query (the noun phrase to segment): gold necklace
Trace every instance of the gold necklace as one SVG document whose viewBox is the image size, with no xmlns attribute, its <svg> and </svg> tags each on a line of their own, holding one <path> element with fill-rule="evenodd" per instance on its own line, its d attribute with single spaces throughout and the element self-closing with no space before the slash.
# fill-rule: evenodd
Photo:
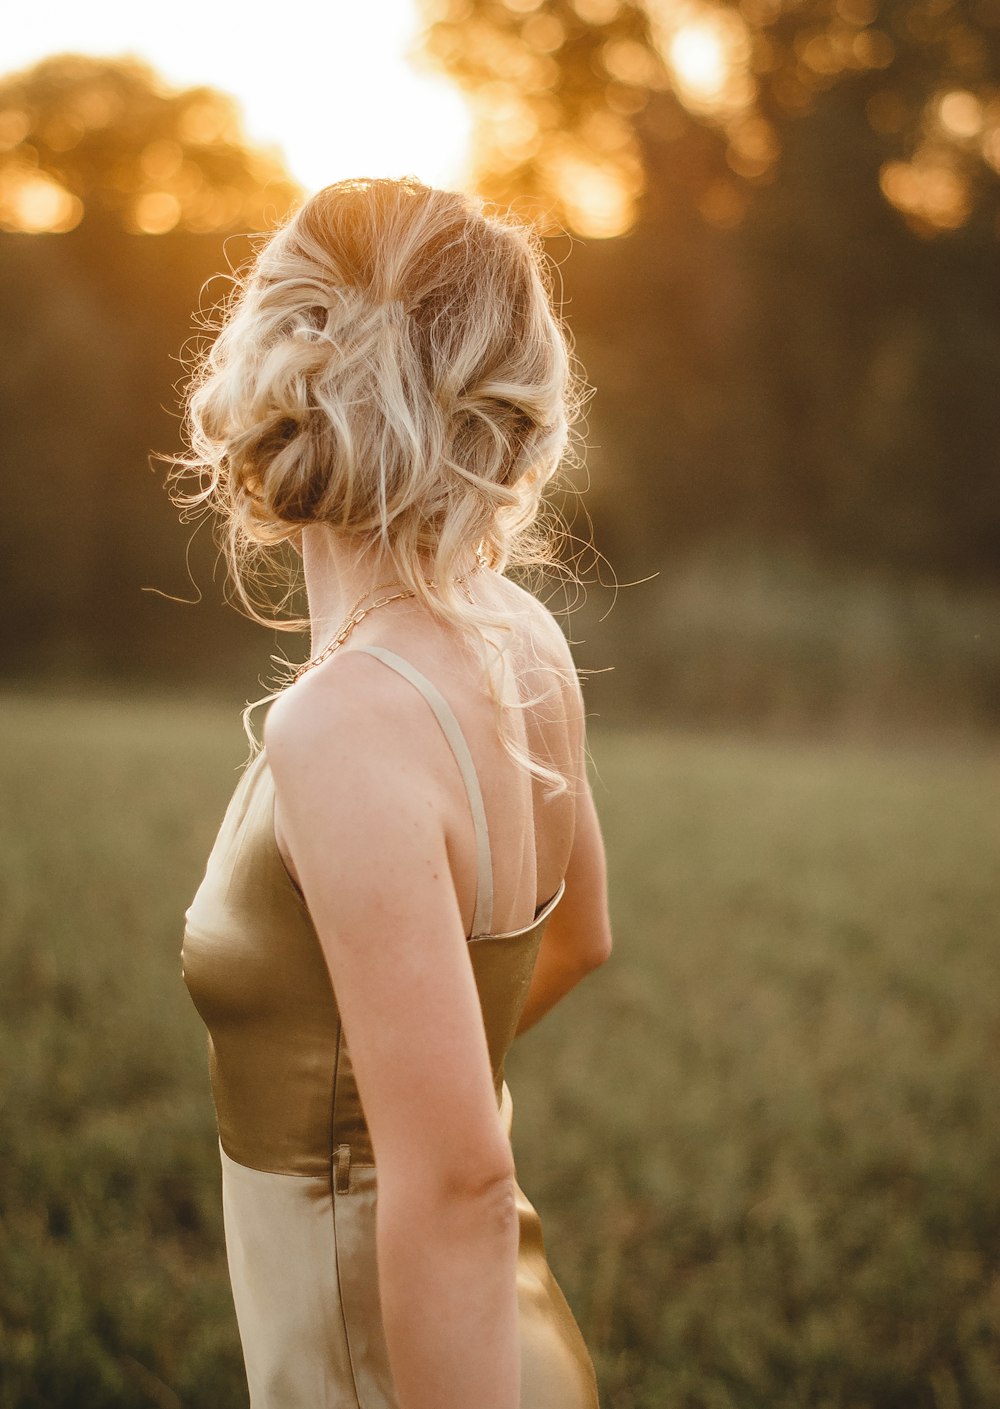
<svg viewBox="0 0 1000 1409">
<path fill-rule="evenodd" d="M 365 608 L 360 608 L 360 604 L 370 593 L 363 594 L 359 601 L 329 644 L 315 656 L 308 660 L 295 671 L 289 683 L 294 684 L 309 670 L 324 662 L 343 644 L 358 624 L 371 612 L 394 601 L 416 596 L 412 588 L 378 599 Z"/>
<path fill-rule="evenodd" d="M 366 590 L 352 608 L 334 637 L 319 653 L 299 666 L 292 676 L 289 685 L 293 685 L 308 671 L 323 663 L 343 645 L 353 631 L 368 614 L 395 601 L 415 597 L 414 589 L 406 589 L 381 598 L 362 608 L 365 599 L 393 584 L 387 583 Z M 461 585 L 475 572 L 486 565 L 485 555 L 477 548 L 477 565 L 455 580 L 457 585 Z M 429 579 L 423 579 L 429 587 L 436 590 L 436 583 Z"/>
</svg>

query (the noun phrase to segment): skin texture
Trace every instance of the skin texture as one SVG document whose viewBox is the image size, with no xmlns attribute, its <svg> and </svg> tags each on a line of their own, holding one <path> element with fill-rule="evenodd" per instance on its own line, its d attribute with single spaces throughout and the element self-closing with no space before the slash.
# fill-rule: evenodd
<svg viewBox="0 0 1000 1409">
<path fill-rule="evenodd" d="M 562 682 L 545 705 L 523 711 L 524 739 L 575 780 L 571 792 L 553 800 L 504 751 L 496 734 L 494 706 L 446 630 L 413 602 L 397 603 L 366 619 L 345 647 L 282 694 L 268 712 L 263 735 L 276 790 L 275 833 L 289 870 L 306 897 L 337 994 L 379 1168 L 377 1247 L 383 1319 L 401 1409 L 517 1409 L 519 1353 L 515 1273 L 517 1235 L 511 1150 L 497 1110 L 480 1009 L 465 945 L 475 901 L 475 841 L 468 803 L 454 759 L 426 703 L 403 678 L 350 645 L 363 642 L 395 649 L 436 682 L 455 710 L 473 753 L 493 839 L 496 899 L 493 932 L 524 926 L 566 875 L 567 890 L 546 931 L 521 1028 L 536 1020 L 610 952 L 603 848 L 583 765 L 583 705 L 565 638 L 548 611 L 513 584 L 485 570 L 469 580 L 474 591 L 501 596 L 530 660 L 524 683 L 528 692 Z M 326 530 L 313 525 L 303 532 L 303 556 L 318 651 L 364 587 L 388 580 L 374 564 L 361 564 Z"/>
</svg>

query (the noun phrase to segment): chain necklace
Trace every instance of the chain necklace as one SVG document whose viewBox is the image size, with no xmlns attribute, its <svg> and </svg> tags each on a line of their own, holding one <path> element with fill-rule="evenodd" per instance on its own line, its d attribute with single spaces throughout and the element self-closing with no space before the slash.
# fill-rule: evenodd
<svg viewBox="0 0 1000 1409">
<path fill-rule="evenodd" d="M 407 589 L 379 599 L 362 609 L 361 604 L 370 593 L 366 592 L 360 599 L 334 637 L 324 649 L 297 668 L 292 676 L 290 684 L 294 684 L 308 671 L 323 663 L 345 642 L 357 625 L 371 612 L 394 601 L 415 596 L 413 589 Z"/>
<path fill-rule="evenodd" d="M 415 589 L 404 589 L 380 598 L 366 606 L 362 605 L 368 597 L 395 584 L 385 583 L 366 590 L 351 609 L 340 628 L 330 642 L 321 651 L 298 667 L 288 683 L 293 685 L 308 671 L 323 663 L 344 644 L 353 631 L 368 614 L 395 601 L 416 597 Z M 487 565 L 485 555 L 477 548 L 477 565 L 455 580 L 456 585 L 461 585 L 480 568 Z M 429 579 L 423 579 L 429 587 L 436 590 L 436 583 Z"/>
</svg>

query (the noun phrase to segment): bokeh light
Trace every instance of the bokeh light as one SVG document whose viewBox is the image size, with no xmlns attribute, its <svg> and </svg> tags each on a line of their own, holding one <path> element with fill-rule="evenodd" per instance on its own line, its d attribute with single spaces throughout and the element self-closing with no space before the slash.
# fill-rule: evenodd
<svg viewBox="0 0 1000 1409">
<path fill-rule="evenodd" d="M 0 170 L 0 228 L 16 229 L 26 233 L 65 233 L 76 227 L 83 215 L 83 203 L 53 178 L 42 172 L 14 165 Z"/>
<path fill-rule="evenodd" d="M 940 124 L 951 137 L 957 139 L 973 139 L 981 132 L 983 124 L 983 111 L 981 102 L 974 94 L 961 90 L 954 90 L 943 94 L 937 102 L 937 113 Z"/>
<path fill-rule="evenodd" d="M 923 151 L 910 162 L 887 162 L 880 172 L 880 186 L 885 197 L 910 220 L 916 228 L 929 227 L 931 231 L 956 229 L 965 223 L 971 209 L 971 196 L 968 185 L 945 152 Z"/>
<path fill-rule="evenodd" d="M 745 110 L 753 101 L 756 90 L 748 69 L 751 53 L 750 33 L 739 12 L 710 4 L 670 3 L 650 4 L 650 15 L 654 36 L 680 100 L 693 113 L 720 118 Z"/>
<path fill-rule="evenodd" d="M 713 102 L 723 90 L 729 71 L 725 48 L 717 25 L 702 21 L 681 26 L 669 45 L 669 57 L 673 70 L 686 93 L 703 101 Z"/>
<path fill-rule="evenodd" d="M 467 183 L 471 129 L 470 108 L 453 84 L 416 61 L 420 23 L 414 0 L 380 0 L 378 5 L 333 6 L 314 0 L 289 0 L 266 32 L 229 9 L 182 0 L 163 10 L 105 0 L 86 6 L 55 0 L 45 6 L 23 7 L 4 35 L 3 71 L 24 69 L 53 53 L 72 52 L 101 57 L 133 56 L 148 63 L 175 88 L 209 85 L 236 97 L 248 138 L 281 161 L 308 191 L 344 177 L 413 174 L 433 184 L 459 187 Z M 208 103 L 203 111 L 191 110 L 188 140 L 213 142 L 218 112 Z M 18 115 L 0 114 L 0 148 L 17 144 Z M 145 202 L 136 220 L 164 224 L 170 204 Z M 76 138 L 70 125 L 60 137 L 70 148 Z M 36 193 L 28 202 L 41 213 L 43 197 Z M 101 114 L 83 115 L 88 125 L 99 125 Z"/>
</svg>

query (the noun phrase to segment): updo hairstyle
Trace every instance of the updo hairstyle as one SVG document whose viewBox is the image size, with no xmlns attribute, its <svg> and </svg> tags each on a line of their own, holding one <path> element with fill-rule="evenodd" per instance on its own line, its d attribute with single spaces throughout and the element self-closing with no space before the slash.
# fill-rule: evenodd
<svg viewBox="0 0 1000 1409">
<path fill-rule="evenodd" d="M 477 549 L 496 570 L 553 561 L 554 537 L 539 514 L 544 490 L 561 462 L 581 396 L 565 335 L 554 313 L 546 258 L 531 228 L 485 212 L 482 203 L 466 195 L 431 189 L 410 178 L 340 182 L 316 193 L 261 245 L 249 269 L 236 279 L 216 337 L 198 361 L 186 393 L 188 453 L 171 472 L 173 498 L 187 513 L 215 511 L 229 571 L 241 607 L 253 620 L 285 630 L 302 630 L 308 622 L 278 615 L 297 585 L 289 580 L 280 606 L 254 597 L 254 584 L 274 585 L 278 547 L 318 522 L 388 556 L 398 582 L 478 648 L 503 716 L 503 652 L 510 621 L 469 602 L 454 581 Z M 501 734 L 510 752 L 558 788 L 560 776 L 525 755 L 501 720 Z"/>
</svg>

